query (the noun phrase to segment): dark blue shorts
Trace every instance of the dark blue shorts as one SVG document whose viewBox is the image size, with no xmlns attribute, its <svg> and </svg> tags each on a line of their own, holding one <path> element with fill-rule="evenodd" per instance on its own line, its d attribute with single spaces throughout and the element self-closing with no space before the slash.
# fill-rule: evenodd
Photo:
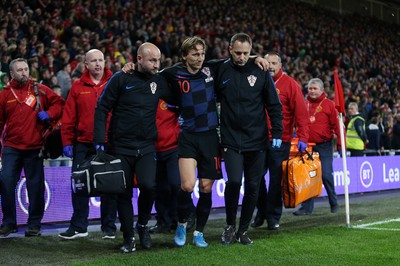
<svg viewBox="0 0 400 266">
<path fill-rule="evenodd" d="M 198 174 L 198 178 L 217 179 L 221 179 L 222 175 L 220 157 L 220 148 L 218 135 L 216 130 L 212 130 L 210 131 L 197 133 L 189 132 L 181 132 L 178 139 L 178 154 L 179 158 L 194 158 L 197 162 Z"/>
</svg>

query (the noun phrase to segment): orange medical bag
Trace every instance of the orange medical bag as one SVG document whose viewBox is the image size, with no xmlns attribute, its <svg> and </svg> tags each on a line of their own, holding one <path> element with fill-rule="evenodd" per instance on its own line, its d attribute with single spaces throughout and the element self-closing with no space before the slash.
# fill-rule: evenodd
<svg viewBox="0 0 400 266">
<path fill-rule="evenodd" d="M 315 152 L 310 154 L 307 150 L 304 154 L 298 152 L 293 158 L 283 161 L 282 166 L 282 186 L 284 206 L 287 208 L 294 208 L 299 204 L 309 199 L 320 195 L 322 191 L 322 178 L 321 163 L 319 158 L 319 154 Z"/>
</svg>

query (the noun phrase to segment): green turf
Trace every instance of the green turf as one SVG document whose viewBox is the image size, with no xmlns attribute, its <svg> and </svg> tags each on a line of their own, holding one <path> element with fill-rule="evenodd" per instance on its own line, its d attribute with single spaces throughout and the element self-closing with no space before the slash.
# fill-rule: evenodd
<svg viewBox="0 0 400 266">
<path fill-rule="evenodd" d="M 69 241 L 59 239 L 56 235 L 37 238 L 12 238 L 0 239 L 0 265 L 229 265 L 330 265 L 400 265 L 400 254 L 398 250 L 400 245 L 400 232 L 388 230 L 371 230 L 351 228 L 346 228 L 343 204 L 337 214 L 331 214 L 326 204 L 322 207 L 316 208 L 312 216 L 294 217 L 291 212 L 284 212 L 281 222 L 281 229 L 276 232 L 267 231 L 265 225 L 258 229 L 249 229 L 249 235 L 254 241 L 254 246 L 244 246 L 240 244 L 235 244 L 228 246 L 221 245 L 219 241 L 224 225 L 224 219 L 210 220 L 204 233 L 210 246 L 204 249 L 197 248 L 189 244 L 182 248 L 174 247 L 172 242 L 173 234 L 152 235 L 154 247 L 151 251 L 143 251 L 138 243 L 136 252 L 129 254 L 119 254 L 117 248 L 122 242 L 122 234 L 118 234 L 116 240 L 102 240 L 99 232 L 91 232 L 88 238 Z M 400 218 L 400 212 L 399 195 L 383 200 L 374 200 L 350 204 L 352 226 L 392 219 Z M 400 228 L 398 221 L 379 225 L 380 228 Z M 188 243 L 192 240 L 192 234 L 188 233 Z"/>
</svg>

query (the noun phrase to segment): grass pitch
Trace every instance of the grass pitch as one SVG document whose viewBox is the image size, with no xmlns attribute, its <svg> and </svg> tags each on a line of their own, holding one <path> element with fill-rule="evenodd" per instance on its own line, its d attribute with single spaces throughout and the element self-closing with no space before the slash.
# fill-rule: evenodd
<svg viewBox="0 0 400 266">
<path fill-rule="evenodd" d="M 192 233 L 188 232 L 188 244 L 182 248 L 178 248 L 173 245 L 173 234 L 160 234 L 152 235 L 154 247 L 149 251 L 143 250 L 137 243 L 137 251 L 130 254 L 120 254 L 117 248 L 122 242 L 122 234 L 118 233 L 116 240 L 101 240 L 101 232 L 91 232 L 87 238 L 67 241 L 59 239 L 56 235 L 46 236 L 38 238 L 26 238 L 22 237 L 0 239 L 0 265 L 192 265 L 303 265 L 400 265 L 400 254 L 398 250 L 400 243 L 400 192 L 391 192 L 389 196 L 381 197 L 358 196 L 354 198 L 350 194 L 350 207 L 351 227 L 346 229 L 344 207 L 342 203 L 338 214 L 331 214 L 326 200 L 317 206 L 313 214 L 309 216 L 297 217 L 291 214 L 293 210 L 285 210 L 281 220 L 281 227 L 279 231 L 268 231 L 265 225 L 257 229 L 249 228 L 249 235 L 254 241 L 254 246 L 245 246 L 238 244 L 227 246 L 220 244 L 220 238 L 225 222 L 223 218 L 210 220 L 207 225 L 204 234 L 210 246 L 204 249 L 197 248 L 190 244 L 192 240 Z"/>
</svg>

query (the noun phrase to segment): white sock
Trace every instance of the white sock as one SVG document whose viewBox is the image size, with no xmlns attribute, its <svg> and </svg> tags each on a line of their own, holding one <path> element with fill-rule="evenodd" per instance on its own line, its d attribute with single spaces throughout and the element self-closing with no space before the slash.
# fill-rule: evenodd
<svg viewBox="0 0 400 266">
<path fill-rule="evenodd" d="M 178 226 L 181 225 L 183 225 L 186 229 L 187 225 L 187 222 L 183 223 L 179 223 L 178 221 Z"/>
</svg>

